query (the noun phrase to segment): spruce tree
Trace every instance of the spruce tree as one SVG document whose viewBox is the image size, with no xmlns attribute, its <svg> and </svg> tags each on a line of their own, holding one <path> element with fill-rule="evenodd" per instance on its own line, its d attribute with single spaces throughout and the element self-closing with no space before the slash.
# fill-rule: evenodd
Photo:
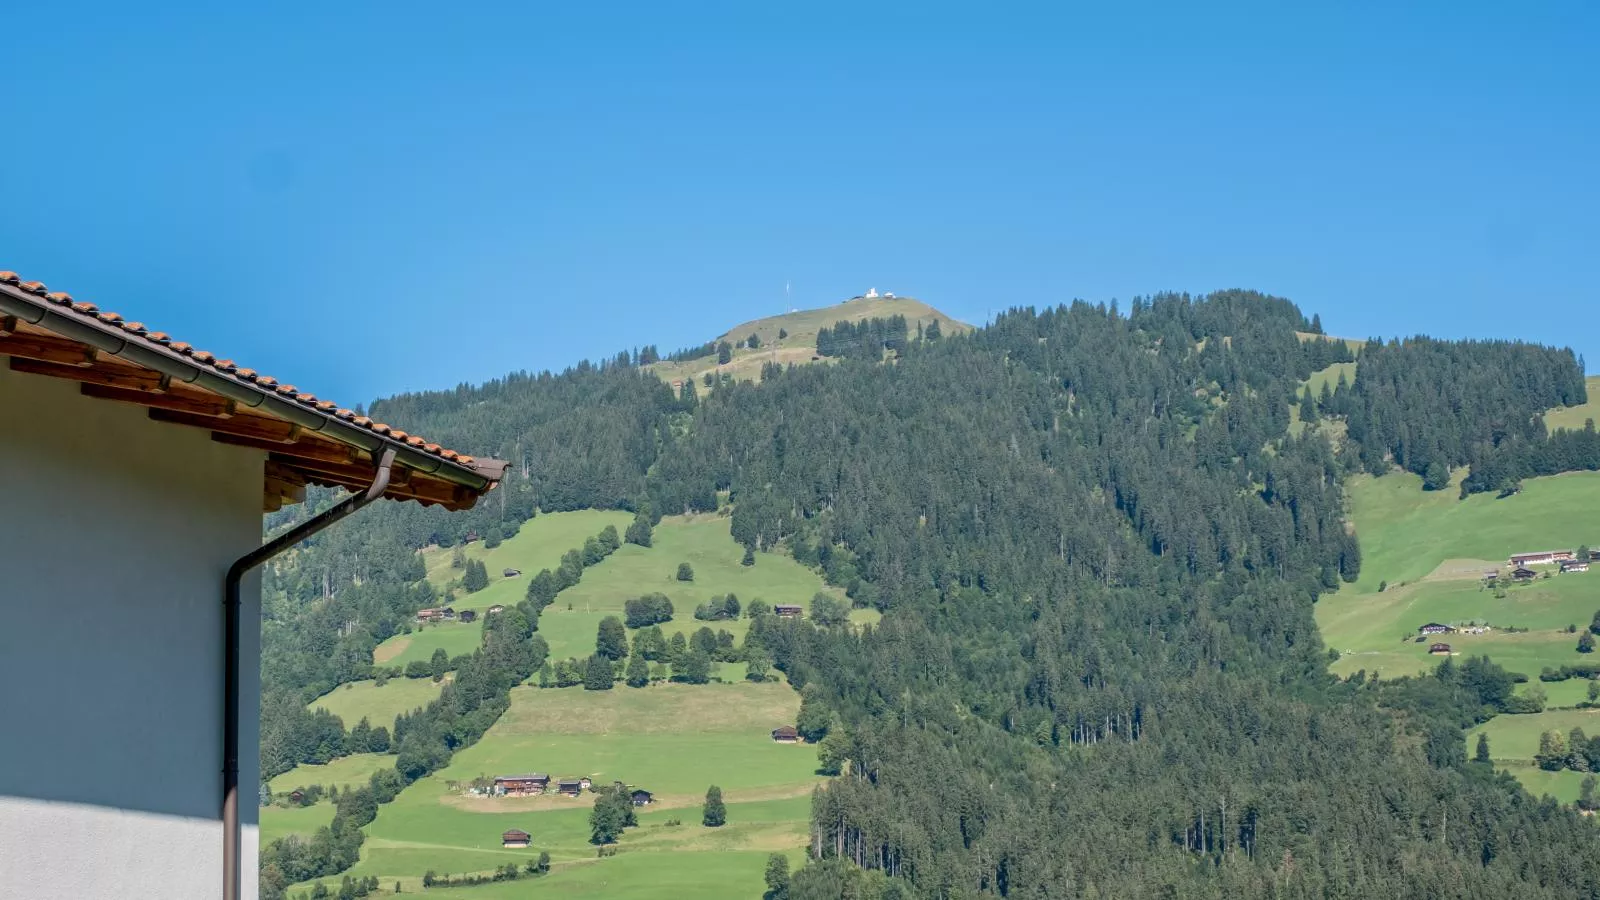
<svg viewBox="0 0 1600 900">
<path fill-rule="evenodd" d="M 1489 741 L 1486 733 L 1480 733 L 1476 745 L 1474 757 L 1474 761 L 1480 763 L 1491 763 L 1490 746 Z"/>
<path fill-rule="evenodd" d="M 615 615 L 603 618 L 599 624 L 597 632 L 596 649 L 597 654 L 611 660 L 620 659 L 628 655 L 627 637 L 623 622 Z"/>
<path fill-rule="evenodd" d="M 611 661 L 598 653 L 590 656 L 586 664 L 583 684 L 584 690 L 612 690 L 614 679 L 614 670 Z"/>
<path fill-rule="evenodd" d="M 702 823 L 707 827 L 720 827 L 726 823 L 726 811 L 720 787 L 713 785 L 708 790 L 703 807 Z"/>
<path fill-rule="evenodd" d="M 640 688 L 649 684 L 648 664 L 642 655 L 635 654 L 630 657 L 626 670 L 626 684 L 631 687 Z"/>
<path fill-rule="evenodd" d="M 652 540 L 652 528 L 649 516 L 645 512 L 640 511 L 626 530 L 625 537 L 626 542 L 647 548 L 651 546 Z"/>
<path fill-rule="evenodd" d="M 763 900 L 788 900 L 789 895 L 790 877 L 789 863 L 786 854 L 780 853 L 771 853 L 769 857 L 765 871 L 765 882 L 767 889 L 763 895 Z"/>
</svg>

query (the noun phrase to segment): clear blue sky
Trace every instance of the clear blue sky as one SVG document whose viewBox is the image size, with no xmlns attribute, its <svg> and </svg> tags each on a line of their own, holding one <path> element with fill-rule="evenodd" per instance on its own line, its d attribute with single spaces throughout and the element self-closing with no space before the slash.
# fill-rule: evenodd
<svg viewBox="0 0 1600 900">
<path fill-rule="evenodd" d="M 1290 296 L 1341 335 L 1517 336 L 1572 345 L 1600 368 L 1600 3 L 1557 2 L 1254 4 L 931 5 L 669 4 L 225 4 L 220 8 L 57 2 L 8 9 L 0 96 L 9 128 L 0 156 L 0 263 L 342 401 L 550 367 L 653 341 L 664 349 L 700 342 L 739 321 L 783 310 L 787 281 L 796 306 L 828 305 L 872 286 L 920 297 L 970 322 L 1008 306 L 1245 286 Z"/>
</svg>

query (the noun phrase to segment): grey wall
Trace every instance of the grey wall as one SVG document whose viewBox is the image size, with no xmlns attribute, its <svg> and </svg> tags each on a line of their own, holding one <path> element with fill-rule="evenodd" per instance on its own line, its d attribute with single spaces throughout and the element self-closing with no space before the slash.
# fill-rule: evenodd
<svg viewBox="0 0 1600 900">
<path fill-rule="evenodd" d="M 74 383 L 12 372 L 0 363 L 0 879 L 0 896 L 46 900 L 103 897 L 213 898 L 219 894 L 222 835 L 220 820 L 221 583 L 230 562 L 261 543 L 262 454 L 213 442 L 206 431 L 151 422 L 142 408 L 82 397 Z M 256 897 L 257 832 L 254 777 L 258 769 L 259 628 L 245 628 L 241 772 L 245 897 Z M 259 586 L 246 584 L 244 623 L 259 622 Z"/>
</svg>

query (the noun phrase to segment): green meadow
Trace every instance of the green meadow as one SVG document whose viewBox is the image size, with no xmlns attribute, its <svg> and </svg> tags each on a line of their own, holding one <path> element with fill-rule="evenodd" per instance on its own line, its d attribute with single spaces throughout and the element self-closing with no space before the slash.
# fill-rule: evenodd
<svg viewBox="0 0 1600 900">
<path fill-rule="evenodd" d="M 288 808 L 272 806 L 259 809 L 260 845 L 264 847 L 273 841 L 294 834 L 309 839 L 320 828 L 330 825 L 334 816 L 335 808 L 333 803 L 326 801 L 311 806 Z"/>
<path fill-rule="evenodd" d="M 768 732 L 778 725 L 792 723 L 800 705 L 798 695 L 784 684 L 737 684 L 695 686 L 666 684 L 598 692 L 570 689 L 515 688 L 511 707 L 478 743 L 457 753 L 448 767 L 416 783 L 379 810 L 353 875 L 378 875 L 387 890 L 397 878 L 415 891 L 424 872 L 459 873 L 489 870 L 508 861 L 527 861 L 550 851 L 556 869 L 536 883 L 528 878 L 505 886 L 457 889 L 476 897 L 523 895 L 538 890 L 569 896 L 680 896 L 746 898 L 758 895 L 767 853 L 799 851 L 806 843 L 811 791 L 819 783 L 814 746 L 774 744 Z M 593 797 L 477 798 L 458 789 L 478 777 L 538 770 L 560 778 L 586 775 L 599 784 L 616 781 L 654 792 L 658 802 L 639 810 L 640 825 L 623 835 L 616 858 L 598 859 L 588 840 Z M 700 826 L 700 804 L 709 784 L 723 787 L 729 824 L 715 830 Z M 533 834 L 533 848 L 503 850 L 499 834 L 513 827 Z M 455 896 L 436 888 L 430 895 Z"/>
<path fill-rule="evenodd" d="M 1575 726 L 1590 734 L 1600 731 L 1600 710 L 1563 709 L 1528 715 L 1500 715 L 1468 732 L 1466 747 L 1469 754 L 1475 751 L 1478 734 L 1487 734 L 1490 744 L 1490 754 L 1496 767 L 1509 771 L 1535 796 L 1549 794 L 1565 804 L 1577 800 L 1585 773 L 1566 770 L 1553 772 L 1540 769 L 1531 761 L 1537 751 L 1541 734 L 1546 731 L 1558 731 L 1565 737 Z M 1544 685 L 1548 688 L 1558 685 Z"/>
<path fill-rule="evenodd" d="M 347 683 L 320 697 L 310 704 L 311 709 L 325 709 L 342 719 L 347 729 L 355 725 L 365 716 L 373 726 L 392 727 L 395 717 L 425 706 L 438 696 L 441 684 L 430 679 L 391 678 L 381 687 L 371 680 Z"/>
<path fill-rule="evenodd" d="M 1553 431 L 1559 429 L 1580 430 L 1584 428 L 1586 421 L 1592 419 L 1600 421 L 1600 376 L 1593 375 L 1586 377 L 1586 385 L 1590 402 L 1578 406 L 1557 408 L 1546 413 L 1544 418 L 1547 429 Z"/>
<path fill-rule="evenodd" d="M 481 610 L 494 605 L 514 605 L 524 597 L 529 579 L 541 569 L 558 567 L 562 554 L 571 549 L 580 548 L 588 538 L 596 535 L 609 524 L 615 526 L 620 536 L 632 520 L 632 514 L 619 511 L 582 510 L 539 515 L 523 524 L 516 535 L 493 549 L 486 549 L 482 541 L 473 542 L 464 548 L 465 557 L 485 562 L 489 577 L 489 586 L 471 595 L 457 591 L 453 608 Z M 450 582 L 461 577 L 461 571 L 452 568 L 453 548 L 432 547 L 423 551 L 428 578 L 442 592 Z M 503 576 L 506 569 L 520 570 L 522 575 L 507 579 Z"/>
<path fill-rule="evenodd" d="M 675 630 L 688 635 L 701 627 L 730 631 L 741 642 L 748 629 L 748 619 L 704 623 L 693 618 L 694 608 L 716 595 L 735 594 L 744 605 L 758 599 L 770 605 L 795 604 L 809 609 L 812 596 L 822 591 L 844 599 L 841 591 L 827 587 L 817 573 L 779 553 L 757 553 L 755 566 L 742 566 L 744 547 L 731 539 L 731 521 L 727 516 L 705 515 L 666 517 L 655 527 L 649 549 L 626 543 L 601 564 L 585 571 L 580 582 L 560 593 L 541 616 L 540 631 L 550 645 L 552 658 L 582 657 L 592 653 L 599 621 L 607 615 L 622 616 L 626 601 L 649 593 L 663 593 L 673 601 L 675 618 L 661 627 L 669 639 Z M 695 573 L 692 583 L 675 579 L 679 562 L 688 562 Z M 877 613 L 858 609 L 851 618 L 858 623 L 876 621 Z"/>
<path fill-rule="evenodd" d="M 482 638 L 482 620 L 466 623 L 447 621 L 415 626 L 410 634 L 398 634 L 379 644 L 374 651 L 374 664 L 387 666 L 403 666 L 414 660 L 429 662 L 435 649 L 443 648 L 450 657 L 471 653 L 480 646 Z"/>
<path fill-rule="evenodd" d="M 1343 654 L 1333 669 L 1343 675 L 1362 669 L 1398 677 L 1432 667 L 1438 660 L 1427 653 L 1428 642 L 1414 643 L 1418 627 L 1431 621 L 1452 625 L 1488 623 L 1496 628 L 1482 635 L 1455 633 L 1436 638 L 1462 654 L 1487 654 L 1510 669 L 1535 678 L 1542 668 L 1585 659 L 1576 649 L 1577 636 L 1564 631 L 1569 624 L 1585 628 L 1600 605 L 1600 572 L 1556 575 L 1553 567 L 1537 567 L 1541 577 L 1527 585 L 1507 585 L 1500 591 L 1484 587 L 1480 578 L 1487 568 L 1504 569 L 1507 558 L 1517 551 L 1575 547 L 1589 539 L 1600 547 L 1600 527 L 1591 512 L 1600 501 L 1600 473 L 1575 473 L 1529 480 L 1521 493 L 1504 499 L 1482 493 L 1460 501 L 1456 489 L 1425 493 L 1417 476 L 1395 472 L 1380 478 L 1357 476 L 1348 485 L 1351 514 L 1364 551 L 1361 579 L 1318 602 L 1316 616 L 1326 644 Z M 1505 633 L 1507 626 L 1530 629 L 1527 633 Z"/>
<path fill-rule="evenodd" d="M 1499 715 L 1469 735 L 1468 752 L 1474 750 L 1477 732 L 1488 733 L 1495 764 L 1513 773 L 1535 794 L 1548 793 L 1566 802 L 1576 798 L 1582 776 L 1572 772 L 1546 773 L 1531 765 L 1540 734 L 1548 729 L 1600 728 L 1596 711 L 1568 709 L 1587 699 L 1588 680 L 1542 683 L 1537 678 L 1543 668 L 1596 660 L 1577 651 L 1578 634 L 1567 632 L 1569 625 L 1584 631 L 1600 605 L 1600 571 L 1559 575 L 1554 567 L 1534 567 L 1541 575 L 1530 584 L 1484 587 L 1481 574 L 1491 567 L 1505 573 L 1508 556 L 1516 552 L 1572 548 L 1585 543 L 1600 547 L 1600 525 L 1592 512 L 1600 506 L 1600 473 L 1573 473 L 1527 480 L 1519 494 L 1504 498 L 1481 494 L 1458 500 L 1458 479 L 1447 491 L 1425 492 L 1417 475 L 1396 472 L 1383 477 L 1357 476 L 1348 483 L 1349 508 L 1363 551 L 1360 580 L 1319 601 L 1315 614 L 1326 644 L 1342 653 L 1332 670 L 1344 675 L 1360 670 L 1394 678 L 1434 668 L 1440 660 L 1427 652 L 1432 641 L 1448 643 L 1457 658 L 1481 654 L 1530 679 L 1517 692 L 1543 691 L 1548 711 L 1536 715 Z M 1494 627 L 1484 634 L 1450 633 L 1416 642 L 1417 628 L 1430 621 L 1459 627 L 1487 623 Z"/>
<path fill-rule="evenodd" d="M 315 784 L 343 787 L 365 785 L 375 771 L 394 767 L 395 758 L 392 754 L 362 753 L 341 757 L 323 765 L 301 765 L 273 778 L 269 784 L 270 791 L 280 793 Z"/>
</svg>

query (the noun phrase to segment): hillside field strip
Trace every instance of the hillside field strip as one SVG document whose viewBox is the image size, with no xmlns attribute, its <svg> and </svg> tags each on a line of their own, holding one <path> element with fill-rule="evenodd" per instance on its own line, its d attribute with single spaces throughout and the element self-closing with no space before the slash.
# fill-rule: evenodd
<svg viewBox="0 0 1600 900">
<path fill-rule="evenodd" d="M 665 593 L 674 605 L 674 618 L 660 627 L 669 640 L 674 632 L 682 632 L 686 638 L 701 627 L 727 631 L 742 642 L 749 620 L 699 621 L 693 618 L 695 607 L 718 595 L 735 594 L 744 606 L 757 599 L 769 604 L 794 604 L 809 609 L 814 594 L 829 593 L 848 603 L 839 590 L 827 586 L 818 574 L 780 553 L 757 553 L 755 566 L 742 566 L 744 547 L 732 540 L 729 517 L 713 514 L 665 517 L 654 529 L 651 548 L 626 543 L 599 565 L 585 570 L 579 583 L 561 592 L 540 617 L 539 631 L 551 647 L 551 659 L 583 658 L 593 653 L 598 624 L 607 615 L 623 617 L 625 601 L 650 593 Z M 876 610 L 854 610 L 851 619 L 859 624 L 878 620 Z M 695 578 L 689 583 L 676 580 L 677 566 L 688 561 Z M 721 672 L 724 679 L 742 678 L 742 665 L 735 672 Z"/>
<path fill-rule="evenodd" d="M 1534 566 L 1540 574 L 1532 583 L 1490 588 L 1481 579 L 1489 568 L 1505 573 L 1512 553 L 1600 545 L 1600 473 L 1581 472 L 1526 480 L 1520 493 L 1504 498 L 1482 493 L 1458 500 L 1459 479 L 1444 491 L 1424 492 L 1419 476 L 1395 472 L 1379 478 L 1358 475 L 1347 484 L 1350 509 L 1363 553 L 1361 578 L 1318 602 L 1315 614 L 1326 645 L 1342 654 L 1331 668 L 1337 675 L 1365 672 L 1394 678 L 1433 669 L 1440 659 L 1428 653 L 1432 642 L 1448 643 L 1457 658 L 1480 654 L 1529 679 L 1517 692 L 1543 691 L 1548 711 L 1533 715 L 1499 715 L 1478 730 L 1489 732 L 1492 757 L 1536 793 L 1547 792 L 1567 801 L 1578 796 L 1578 772 L 1546 773 L 1531 765 L 1540 732 L 1553 728 L 1566 732 L 1571 717 L 1600 724 L 1589 710 L 1562 709 L 1587 700 L 1587 679 L 1542 684 L 1538 675 L 1546 667 L 1597 661 L 1594 654 L 1581 654 L 1569 625 L 1585 631 L 1600 604 L 1600 573 L 1556 574 L 1556 566 Z M 1419 627 L 1432 621 L 1456 627 L 1487 623 L 1492 629 L 1480 634 L 1454 632 L 1417 640 Z M 1468 752 L 1474 747 L 1476 731 L 1469 737 Z"/>
<path fill-rule="evenodd" d="M 381 687 L 371 680 L 346 683 L 310 703 L 310 709 L 325 709 L 342 719 L 347 729 L 353 727 L 365 716 L 373 727 L 382 726 L 392 729 L 396 716 L 425 706 L 437 696 L 441 685 L 430 678 L 391 678 Z M 445 683 L 451 678 L 447 673 Z"/>
<path fill-rule="evenodd" d="M 458 889 L 463 896 L 488 897 L 551 893 L 561 896 L 663 896 L 661 884 L 672 884 L 686 896 L 733 899 L 758 896 L 767 853 L 801 851 L 807 839 L 811 791 L 820 783 L 814 746 L 774 744 L 770 729 L 795 721 L 799 695 L 782 683 L 695 686 L 671 684 L 597 692 L 519 687 L 513 690 L 511 709 L 474 745 L 458 752 L 449 766 L 407 788 L 366 827 L 368 838 L 353 876 L 377 875 L 386 890 L 400 880 L 408 892 L 419 891 L 421 875 L 485 871 L 509 862 L 526 863 L 548 850 L 555 865 L 550 876 L 506 884 L 504 894 L 486 887 Z M 623 834 L 616 857 L 599 859 L 588 838 L 593 795 L 483 798 L 460 789 L 475 779 L 531 771 L 546 772 L 554 778 L 588 776 L 598 785 L 617 781 L 655 793 L 657 802 L 638 810 L 640 824 Z M 700 825 L 700 804 L 711 783 L 722 787 L 728 811 L 726 826 L 713 829 Z M 502 849 L 500 833 L 515 827 L 534 836 L 529 849 Z M 429 896 L 455 896 L 435 888 Z"/>
<path fill-rule="evenodd" d="M 541 514 L 522 524 L 517 534 L 490 550 L 480 539 L 465 546 L 464 554 L 467 559 L 485 562 L 489 577 L 489 586 L 471 595 L 458 590 L 453 605 L 456 609 L 482 610 L 494 605 L 511 606 L 523 599 L 529 579 L 543 568 L 557 569 L 563 554 L 574 548 L 581 548 L 586 540 L 612 524 L 621 535 L 632 520 L 632 514 L 619 511 L 582 510 Z M 453 548 L 430 547 L 423 551 L 428 580 L 442 593 L 451 582 L 460 579 L 462 572 L 452 568 Z M 505 578 L 506 569 L 521 570 L 521 576 Z"/>
</svg>

